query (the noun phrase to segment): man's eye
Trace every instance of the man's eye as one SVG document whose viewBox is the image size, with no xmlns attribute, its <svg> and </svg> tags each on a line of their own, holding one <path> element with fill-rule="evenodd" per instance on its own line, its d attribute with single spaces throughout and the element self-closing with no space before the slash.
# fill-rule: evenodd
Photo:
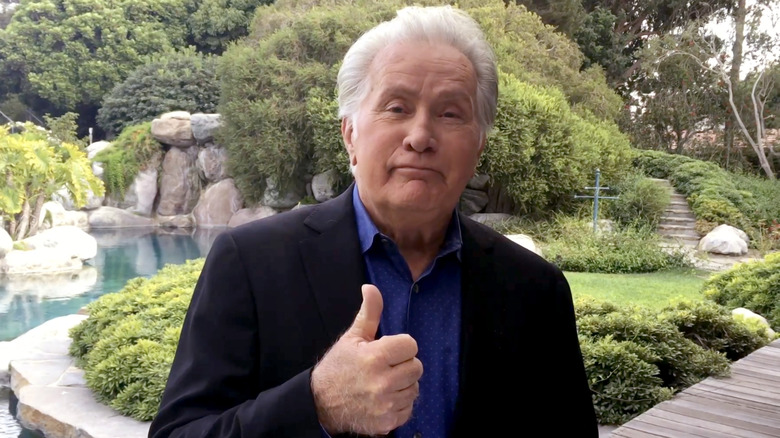
<svg viewBox="0 0 780 438">
<path fill-rule="evenodd" d="M 442 114 L 443 117 L 448 118 L 455 118 L 459 117 L 459 114 L 455 112 L 451 111 L 447 111 Z"/>
<path fill-rule="evenodd" d="M 389 111 L 393 113 L 403 113 L 404 111 L 403 107 L 399 106 L 392 106 L 388 108 Z"/>
</svg>

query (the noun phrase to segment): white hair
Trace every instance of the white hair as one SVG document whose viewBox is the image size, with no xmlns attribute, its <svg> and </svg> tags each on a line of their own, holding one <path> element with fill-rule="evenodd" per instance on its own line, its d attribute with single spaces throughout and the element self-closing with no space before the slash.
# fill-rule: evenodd
<svg viewBox="0 0 780 438">
<path fill-rule="evenodd" d="M 345 56 L 337 77 L 338 89 L 339 117 L 352 119 L 354 125 L 362 101 L 369 93 L 368 73 L 375 56 L 384 49 L 396 43 L 411 42 L 425 42 L 433 44 L 446 44 L 458 50 L 471 62 L 476 74 L 477 86 L 475 111 L 482 138 L 487 135 L 493 124 L 496 116 L 498 89 L 497 70 L 494 53 L 477 22 L 463 11 L 449 6 L 423 7 L 411 6 L 398 10 L 395 19 L 381 23 L 364 34 L 351 46 Z"/>
</svg>

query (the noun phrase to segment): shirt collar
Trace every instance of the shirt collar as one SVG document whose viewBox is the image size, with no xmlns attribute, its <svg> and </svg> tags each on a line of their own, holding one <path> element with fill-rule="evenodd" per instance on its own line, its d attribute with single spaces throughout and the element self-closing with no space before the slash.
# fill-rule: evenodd
<svg viewBox="0 0 780 438">
<path fill-rule="evenodd" d="M 365 254 L 372 246 L 377 235 L 384 237 L 373 222 L 359 196 L 357 184 L 355 184 L 353 190 L 353 203 L 359 239 L 362 253 Z M 457 212 L 453 210 L 452 218 L 450 222 L 441 248 L 438 256 L 440 257 L 455 251 L 459 260 L 462 244 L 462 239 L 460 223 Z"/>
</svg>

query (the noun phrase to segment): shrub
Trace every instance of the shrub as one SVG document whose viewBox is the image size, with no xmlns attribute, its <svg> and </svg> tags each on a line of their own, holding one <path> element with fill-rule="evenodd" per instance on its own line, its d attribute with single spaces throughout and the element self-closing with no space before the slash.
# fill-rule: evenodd
<svg viewBox="0 0 780 438">
<path fill-rule="evenodd" d="M 623 226 L 631 225 L 654 228 L 658 225 L 660 219 L 671 199 L 671 194 L 668 190 L 641 174 L 630 174 L 615 185 L 611 185 L 619 199 L 610 200 L 606 206 L 606 210 L 611 218 Z"/>
<path fill-rule="evenodd" d="M 216 73 L 216 58 L 196 53 L 191 47 L 180 51 L 170 51 L 147 62 L 130 73 L 124 81 L 116 85 L 103 99 L 102 106 L 98 112 L 97 123 L 110 134 L 119 134 L 129 126 L 151 121 L 163 113 L 176 110 L 209 113 L 215 112 L 219 97 L 219 84 Z"/>
<path fill-rule="evenodd" d="M 578 272 L 613 273 L 635 273 L 650 272 L 677 267 L 690 267 L 690 262 L 684 251 L 664 248 L 659 245 L 660 237 L 650 228 L 624 228 L 608 232 L 594 233 L 589 223 L 573 218 L 559 219 L 556 229 L 551 231 L 541 246 L 545 256 L 562 270 Z"/>
<path fill-rule="evenodd" d="M 270 178 L 282 187 L 300 187 L 308 174 L 337 169 L 342 187 L 351 180 L 340 134 L 334 91 L 338 65 L 348 48 L 362 33 L 376 24 L 395 15 L 395 11 L 409 3 L 402 0 L 385 0 L 378 2 L 333 0 L 316 6 L 308 2 L 282 1 L 258 8 L 251 35 L 222 55 L 218 73 L 222 81 L 219 111 L 223 117 L 223 127 L 216 139 L 230 151 L 230 166 L 237 186 L 249 204 L 262 201 L 266 178 Z M 581 185 L 584 173 L 591 174 L 596 164 L 603 164 L 607 173 L 625 166 L 628 142 L 612 122 L 602 122 L 602 118 L 609 119 L 619 105 L 618 96 L 607 87 L 604 78 L 591 71 L 580 72 L 582 57 L 575 44 L 543 25 L 537 16 L 517 5 L 494 1 L 469 1 L 458 4 L 477 19 L 496 48 L 501 70 L 532 85 L 535 91 L 557 86 L 564 91 L 551 99 L 567 113 L 565 125 L 549 115 L 541 129 L 560 127 L 562 131 L 547 130 L 537 144 L 507 143 L 507 139 L 491 139 L 492 143 L 501 144 L 519 169 L 527 167 L 522 149 L 534 149 L 540 154 L 562 158 L 541 172 L 564 177 L 560 184 L 550 186 L 550 200 L 523 193 L 524 199 L 535 201 L 526 210 L 536 209 L 536 204 L 553 205 L 569 198 L 558 194 L 570 187 Z M 506 117 L 505 128 L 531 130 L 532 124 Z M 567 166 L 578 167 L 571 175 L 561 171 Z M 566 150 L 573 152 L 571 158 L 563 155 Z M 441 4 L 431 0 L 422 4 Z M 500 163 L 494 163 L 493 168 L 500 169 Z M 513 188 L 515 196 L 523 192 Z"/>
<path fill-rule="evenodd" d="M 89 317 L 70 330 L 70 335 L 73 341 L 69 348 L 70 353 L 84 370 L 87 385 L 95 394 L 97 399 L 121 413 L 142 421 L 151 420 L 157 411 L 176 348 L 183 320 L 196 282 L 204 262 L 203 258 L 189 261 L 182 265 L 168 265 L 151 278 L 136 278 L 129 281 L 120 292 L 104 295 L 87 306 Z"/>
<path fill-rule="evenodd" d="M 627 170 L 630 159 L 630 146 L 626 138 L 619 133 L 608 132 L 598 121 L 585 119 L 572 112 L 563 94 L 554 89 L 544 89 L 519 81 L 511 75 L 501 74 L 499 105 L 495 128 L 489 138 L 479 169 L 480 173 L 491 175 L 492 181 L 501 185 L 518 205 L 521 213 L 531 214 L 573 207 L 574 201 L 572 194 L 589 182 L 596 168 L 600 168 L 606 178 L 616 178 Z"/>
<path fill-rule="evenodd" d="M 108 195 L 123 199 L 126 191 L 135 178 L 139 171 L 144 169 L 150 162 L 156 153 L 161 151 L 161 144 L 151 135 L 151 122 L 148 122 L 125 128 L 119 136 L 114 140 L 110 146 L 96 154 L 92 161 L 101 162 L 104 166 L 104 179 Z"/>
<path fill-rule="evenodd" d="M 744 307 L 765 317 L 771 326 L 776 329 L 780 328 L 780 253 L 766 254 L 764 260 L 752 261 L 738 264 L 729 270 L 711 276 L 703 285 L 703 292 L 706 297 L 717 303 L 731 308 Z"/>
<path fill-rule="evenodd" d="M 769 341 L 765 335 L 765 331 L 761 328 L 752 327 L 733 317 L 729 309 L 713 302 L 689 302 L 685 301 L 668 307 L 662 310 L 661 319 L 673 323 L 686 338 L 707 349 L 724 353 L 729 360 L 734 361 L 742 358 L 759 348 L 767 345 Z"/>
</svg>

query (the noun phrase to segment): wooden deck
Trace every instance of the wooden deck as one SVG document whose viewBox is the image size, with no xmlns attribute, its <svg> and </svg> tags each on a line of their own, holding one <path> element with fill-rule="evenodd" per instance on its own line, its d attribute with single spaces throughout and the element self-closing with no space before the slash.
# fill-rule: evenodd
<svg viewBox="0 0 780 438">
<path fill-rule="evenodd" d="M 612 431 L 610 437 L 615 438 L 775 438 L 780 437 L 780 339 L 732 364 L 730 378 L 709 378 L 678 393 L 673 399 L 661 403 Z"/>
</svg>

